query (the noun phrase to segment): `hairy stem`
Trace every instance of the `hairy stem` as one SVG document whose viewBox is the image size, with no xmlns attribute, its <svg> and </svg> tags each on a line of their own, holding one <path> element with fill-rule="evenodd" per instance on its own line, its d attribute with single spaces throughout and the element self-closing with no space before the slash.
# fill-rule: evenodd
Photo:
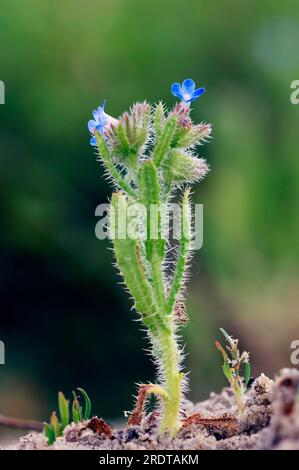
<svg viewBox="0 0 299 470">
<path fill-rule="evenodd" d="M 135 197 L 135 192 L 129 183 L 123 177 L 115 166 L 111 159 L 110 153 L 104 138 L 99 132 L 96 132 L 95 135 L 100 155 L 105 166 L 117 185 L 130 196 Z"/>
<path fill-rule="evenodd" d="M 164 315 L 166 302 L 164 285 L 163 281 L 162 272 L 162 264 L 158 254 L 154 253 L 151 260 L 152 276 L 152 278 L 153 288 L 156 294 L 157 302 L 159 308 L 162 312 Z"/>
<path fill-rule="evenodd" d="M 164 400 L 163 416 L 160 431 L 162 433 L 169 431 L 172 437 L 176 434 L 180 427 L 180 419 L 179 417 L 182 394 L 181 386 L 183 375 L 180 371 L 180 352 L 178 348 L 175 331 L 175 325 L 172 318 L 169 318 L 170 328 L 170 332 L 166 333 L 162 332 L 159 339 L 161 350 L 161 357 L 160 357 L 164 379 L 164 388 L 167 394 Z"/>
<path fill-rule="evenodd" d="M 191 242 L 191 216 L 189 202 L 189 197 L 190 191 L 186 190 L 184 194 L 183 199 L 181 219 L 181 234 L 179 252 L 176 267 L 173 278 L 167 305 L 166 311 L 169 316 L 173 310 L 178 295 L 182 287 L 186 271 L 189 252 L 190 252 Z"/>
<path fill-rule="evenodd" d="M 175 272 L 165 312 L 169 323 L 169 332 L 161 332 L 159 338 L 162 370 L 165 383 L 164 388 L 167 394 L 164 400 L 164 409 L 160 432 L 169 431 L 173 437 L 180 427 L 180 407 L 182 396 L 182 383 L 183 375 L 180 371 L 180 352 L 176 336 L 176 329 L 173 310 L 178 295 L 181 289 L 186 269 L 191 240 L 191 218 L 189 202 L 189 190 L 185 190 L 183 199 L 181 219 L 181 234 L 180 249 Z"/>
</svg>

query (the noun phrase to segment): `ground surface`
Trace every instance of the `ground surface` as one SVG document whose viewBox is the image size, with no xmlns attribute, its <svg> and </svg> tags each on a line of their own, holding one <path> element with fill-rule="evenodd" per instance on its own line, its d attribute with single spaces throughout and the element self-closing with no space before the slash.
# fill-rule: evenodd
<svg viewBox="0 0 299 470">
<path fill-rule="evenodd" d="M 32 433 L 20 439 L 18 449 L 101 449 L 105 450 L 114 449 L 138 449 L 142 450 L 157 449 L 177 450 L 208 449 L 299 449 L 299 402 L 298 398 L 299 372 L 294 369 L 283 369 L 274 382 L 262 374 L 253 383 L 246 395 L 245 409 L 241 418 L 238 417 L 234 399 L 230 389 L 224 389 L 221 394 L 211 394 L 208 400 L 195 404 L 186 401 L 184 408 L 182 418 L 184 425 L 174 440 L 168 436 L 159 436 L 157 431 L 160 415 L 156 412 L 148 414 L 143 412 L 140 417 L 123 429 L 111 429 L 104 420 L 96 418 L 77 425 L 70 425 L 66 429 L 63 437 L 57 439 L 53 446 L 47 447 L 45 438 L 42 434 Z"/>
</svg>

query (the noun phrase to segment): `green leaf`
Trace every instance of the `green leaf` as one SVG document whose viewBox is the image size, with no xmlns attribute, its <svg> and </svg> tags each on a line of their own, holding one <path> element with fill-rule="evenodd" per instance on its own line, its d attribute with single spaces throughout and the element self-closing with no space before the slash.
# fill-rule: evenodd
<svg viewBox="0 0 299 470">
<path fill-rule="evenodd" d="M 229 382 L 230 384 L 232 379 L 232 374 L 231 369 L 228 363 L 229 362 L 224 362 L 223 367 L 222 365 L 223 372 L 225 376 Z"/>
<path fill-rule="evenodd" d="M 58 399 L 59 409 L 61 420 L 61 430 L 63 431 L 69 423 L 70 416 L 69 415 L 69 401 L 67 400 L 62 392 L 59 392 L 58 395 Z"/>
<path fill-rule="evenodd" d="M 154 121 L 155 139 L 156 143 L 160 136 L 162 131 L 162 127 L 164 123 L 165 118 L 164 113 L 164 107 L 162 102 L 159 102 L 156 107 L 154 115 Z"/>
<path fill-rule="evenodd" d="M 52 445 L 55 441 L 56 439 L 55 430 L 53 426 L 47 423 L 44 423 L 44 433 L 47 439 L 47 443 L 48 445 Z"/>
<path fill-rule="evenodd" d="M 55 411 L 54 411 L 51 416 L 50 421 L 50 425 L 54 428 L 55 432 L 55 436 L 58 437 L 61 433 L 61 426 L 58 419 Z"/>
<path fill-rule="evenodd" d="M 77 424 L 79 421 L 80 423 L 80 405 L 77 397 L 74 391 L 73 392 L 73 397 L 74 397 L 72 405 L 72 414 L 73 422 Z"/>
<path fill-rule="evenodd" d="M 89 397 L 86 391 L 82 388 L 78 388 L 76 389 L 80 392 L 84 399 L 85 405 L 84 420 L 88 420 L 90 418 L 91 410 L 91 402 Z"/>
<path fill-rule="evenodd" d="M 244 376 L 246 388 L 247 388 L 250 378 L 250 370 L 251 372 L 250 364 L 251 363 L 248 362 L 244 363 Z"/>
<path fill-rule="evenodd" d="M 144 272 L 144 268 L 140 260 L 140 253 L 138 241 L 127 236 L 125 224 L 121 223 L 126 219 L 124 216 L 127 212 L 127 205 L 126 196 L 119 192 L 112 195 L 110 213 L 110 235 L 114 245 L 114 251 L 116 256 L 118 267 L 124 278 L 126 285 L 134 299 L 136 309 L 142 314 L 148 315 L 157 312 L 153 306 L 152 290 Z"/>
<path fill-rule="evenodd" d="M 219 328 L 219 329 L 227 341 L 229 342 L 231 341 L 231 337 L 229 335 L 223 328 Z"/>
<path fill-rule="evenodd" d="M 172 117 L 168 119 L 153 151 L 152 157 L 154 161 L 156 166 L 159 167 L 162 161 L 166 156 L 170 148 L 171 142 L 177 125 L 177 121 L 175 117 Z"/>
<path fill-rule="evenodd" d="M 124 156 L 128 156 L 131 150 L 130 142 L 129 141 L 124 128 L 121 123 L 119 123 L 116 129 L 116 133 L 119 139 L 121 147 L 121 152 Z"/>
<path fill-rule="evenodd" d="M 230 335 L 222 328 L 220 328 L 221 333 L 223 334 L 226 340 L 229 344 L 232 350 L 233 349 L 234 349 L 236 345 L 235 344 L 235 343 Z"/>
<path fill-rule="evenodd" d="M 165 241 L 162 237 L 162 222 L 161 218 L 160 189 L 157 170 L 152 160 L 147 160 L 141 167 L 139 178 L 140 186 L 140 196 L 142 201 L 146 208 L 147 224 L 146 222 L 147 234 L 145 245 L 146 247 L 147 258 L 150 262 L 155 253 L 162 259 L 164 258 L 165 250 Z"/>
<path fill-rule="evenodd" d="M 80 422 L 83 421 L 83 410 L 82 406 L 79 406 L 79 420 Z"/>
</svg>

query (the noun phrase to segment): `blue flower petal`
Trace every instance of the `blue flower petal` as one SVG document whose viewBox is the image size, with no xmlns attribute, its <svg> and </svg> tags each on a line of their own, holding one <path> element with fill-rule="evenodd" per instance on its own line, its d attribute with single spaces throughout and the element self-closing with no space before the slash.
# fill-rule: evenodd
<svg viewBox="0 0 299 470">
<path fill-rule="evenodd" d="M 192 94 L 195 89 L 195 82 L 191 79 L 185 79 L 182 84 L 182 89 L 183 93 L 185 93 Z"/>
<path fill-rule="evenodd" d="M 90 139 L 90 143 L 93 147 L 97 145 L 96 139 L 94 135 L 95 130 L 100 133 L 104 134 L 105 127 L 109 121 L 108 117 L 104 111 L 105 106 L 106 104 L 106 100 L 104 100 L 102 104 L 102 106 L 100 106 L 95 110 L 93 111 L 93 115 L 94 119 L 88 121 L 88 128 L 92 136 Z"/>
<path fill-rule="evenodd" d="M 202 87 L 203 88 L 199 88 L 195 90 L 194 91 L 192 94 L 192 101 L 198 98 L 203 94 L 205 93 L 206 89 Z"/>
<path fill-rule="evenodd" d="M 98 107 L 97 114 L 97 123 L 101 124 L 101 125 L 105 126 L 108 120 L 107 116 L 104 111 L 102 107 Z"/>
<path fill-rule="evenodd" d="M 177 82 L 175 83 L 173 83 L 171 87 L 171 91 L 173 95 L 180 98 L 180 99 L 184 99 L 182 97 L 182 89 L 181 85 Z"/>
<path fill-rule="evenodd" d="M 99 132 L 103 134 L 104 132 L 105 125 L 102 123 L 100 123 L 96 125 L 95 129 Z"/>
<path fill-rule="evenodd" d="M 196 89 L 195 88 L 195 84 L 194 80 L 190 79 L 185 79 L 182 84 L 182 86 L 180 83 L 176 82 L 171 86 L 171 91 L 173 95 L 181 99 L 184 103 L 189 103 L 197 99 L 206 91 L 204 87 Z"/>
<path fill-rule="evenodd" d="M 91 133 L 93 132 L 95 127 L 96 127 L 97 124 L 95 120 L 89 120 L 88 123 L 88 128 Z"/>
<path fill-rule="evenodd" d="M 97 145 L 96 139 L 94 136 L 90 138 L 90 145 L 95 146 Z"/>
</svg>

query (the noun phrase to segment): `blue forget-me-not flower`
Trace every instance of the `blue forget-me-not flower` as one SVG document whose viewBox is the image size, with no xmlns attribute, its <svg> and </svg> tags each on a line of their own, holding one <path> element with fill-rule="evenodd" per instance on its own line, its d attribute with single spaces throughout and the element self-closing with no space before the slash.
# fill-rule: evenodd
<svg viewBox="0 0 299 470">
<path fill-rule="evenodd" d="M 114 125 L 118 124 L 118 120 L 112 117 L 105 113 L 104 108 L 105 110 L 106 100 L 104 100 L 103 104 L 93 111 L 93 117 L 94 119 L 88 121 L 88 128 L 92 136 L 90 139 L 90 143 L 92 146 L 96 146 L 97 144 L 95 136 L 94 137 L 95 130 L 103 134 L 107 126 L 111 125 L 109 124 L 114 124 Z"/>
<path fill-rule="evenodd" d="M 186 103 L 189 103 L 197 99 L 206 91 L 204 87 L 196 89 L 195 88 L 195 82 L 191 79 L 185 79 L 182 84 L 178 83 L 179 82 L 174 83 L 171 87 L 171 91 L 173 95 L 179 98 Z"/>
</svg>

